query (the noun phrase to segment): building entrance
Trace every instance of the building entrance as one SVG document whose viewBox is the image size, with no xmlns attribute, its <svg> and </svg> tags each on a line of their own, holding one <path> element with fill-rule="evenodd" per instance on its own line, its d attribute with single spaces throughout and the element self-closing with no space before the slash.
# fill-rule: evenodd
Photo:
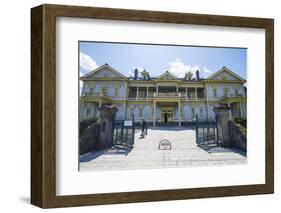
<svg viewBox="0 0 281 213">
<path fill-rule="evenodd" d="M 167 123 L 169 122 L 173 122 L 174 120 L 174 110 L 171 108 L 167 108 L 169 109 L 161 109 L 161 122 Z"/>
</svg>

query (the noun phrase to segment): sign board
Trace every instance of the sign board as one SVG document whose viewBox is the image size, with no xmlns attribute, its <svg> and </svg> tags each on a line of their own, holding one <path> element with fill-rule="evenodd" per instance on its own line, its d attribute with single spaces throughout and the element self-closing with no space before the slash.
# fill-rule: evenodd
<svg viewBox="0 0 281 213">
<path fill-rule="evenodd" d="M 160 141 L 159 144 L 158 149 L 161 150 L 171 150 L 172 149 L 170 141 L 166 140 L 168 139 L 164 139 Z"/>
<path fill-rule="evenodd" d="M 125 120 L 124 122 L 124 126 L 132 126 L 133 123 L 132 120 Z"/>
</svg>

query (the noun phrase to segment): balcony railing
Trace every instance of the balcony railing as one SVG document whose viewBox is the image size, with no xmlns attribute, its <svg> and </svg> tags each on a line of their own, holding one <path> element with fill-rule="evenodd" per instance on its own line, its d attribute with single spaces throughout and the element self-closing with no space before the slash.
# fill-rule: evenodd
<svg viewBox="0 0 281 213">
<path fill-rule="evenodd" d="M 176 98 L 181 97 L 182 97 L 182 94 L 180 93 L 154 93 L 154 97 L 165 98 L 173 98 L 178 97 Z"/>
<path fill-rule="evenodd" d="M 244 97 L 240 94 L 227 94 L 229 95 L 225 95 L 224 97 Z"/>
<path fill-rule="evenodd" d="M 82 97 L 101 97 L 110 98 L 105 92 L 95 93 L 86 93 L 86 92 L 82 94 Z"/>
<path fill-rule="evenodd" d="M 139 101 L 144 100 L 150 100 L 154 98 L 180 98 L 184 99 L 188 101 L 203 101 L 206 99 L 203 97 L 196 97 L 198 98 L 192 97 L 187 97 L 185 93 L 180 93 L 180 92 L 178 93 L 153 93 L 153 97 L 152 95 L 150 95 L 147 97 L 141 97 L 143 96 L 135 97 L 128 97 L 128 100 L 132 101 L 139 100 Z"/>
<path fill-rule="evenodd" d="M 128 97 L 128 100 L 134 101 L 135 100 L 141 100 L 139 101 L 143 100 L 146 100 L 150 98 L 151 97 Z"/>
</svg>

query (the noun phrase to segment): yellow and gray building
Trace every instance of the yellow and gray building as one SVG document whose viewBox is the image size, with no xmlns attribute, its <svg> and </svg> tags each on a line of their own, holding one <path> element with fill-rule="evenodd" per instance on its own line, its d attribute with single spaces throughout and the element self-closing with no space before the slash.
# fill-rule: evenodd
<svg viewBox="0 0 281 213">
<path fill-rule="evenodd" d="M 159 124 L 166 125 L 164 124 L 175 123 L 180 126 L 184 123 L 192 121 L 197 115 L 199 119 L 204 120 L 214 119 L 215 115 L 213 111 L 213 107 L 221 103 L 226 104 L 231 108 L 231 116 L 246 118 L 246 91 L 244 85 L 247 81 L 224 66 L 219 70 L 207 78 L 201 78 L 199 70 L 194 74 L 188 71 L 183 78 L 178 78 L 168 71 L 158 76 L 150 76 L 149 72 L 145 71 L 140 72 L 136 69 L 133 77 L 129 77 L 125 76 L 108 64 L 104 64 L 98 68 L 79 78 L 83 83 L 82 90 L 80 93 L 80 121 L 97 117 L 99 116 L 99 107 L 105 103 L 112 103 L 118 107 L 118 111 L 115 118 L 124 120 L 129 119 L 134 115 L 135 121 L 139 122 L 143 119 L 154 125 Z"/>
</svg>

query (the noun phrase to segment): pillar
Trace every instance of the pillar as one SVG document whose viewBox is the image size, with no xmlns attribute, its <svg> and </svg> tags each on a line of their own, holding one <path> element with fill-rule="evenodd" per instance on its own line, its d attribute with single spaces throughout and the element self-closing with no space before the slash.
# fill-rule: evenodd
<svg viewBox="0 0 281 213">
<path fill-rule="evenodd" d="M 153 126 L 155 126 L 156 112 L 156 101 L 154 101 L 154 103 L 153 110 L 154 108 L 153 113 Z"/>
<path fill-rule="evenodd" d="M 244 111 L 243 106 L 241 101 L 240 104 L 240 115 L 242 119 L 244 116 Z"/>
<path fill-rule="evenodd" d="M 80 121 L 83 120 L 84 116 L 84 101 L 81 101 L 81 105 L 80 114 Z"/>
<path fill-rule="evenodd" d="M 242 105 L 243 106 L 244 118 L 246 118 L 247 114 L 247 110 L 245 102 L 243 102 Z"/>
<path fill-rule="evenodd" d="M 138 100 L 139 94 L 139 87 L 137 85 L 137 89 L 136 100 Z"/>
<path fill-rule="evenodd" d="M 197 102 L 197 88 L 195 86 L 195 99 Z"/>
<path fill-rule="evenodd" d="M 179 126 L 181 126 L 181 104 L 179 100 L 178 103 L 178 109 L 179 117 L 178 115 L 179 121 Z"/>
<path fill-rule="evenodd" d="M 148 99 L 148 97 L 149 87 L 147 86 L 146 99 L 147 101 Z"/>
<path fill-rule="evenodd" d="M 102 102 L 103 101 L 99 100 L 98 104 L 99 102 L 98 109 L 97 117 L 100 117 L 100 112 L 102 104 Z"/>
<path fill-rule="evenodd" d="M 219 144 L 224 147 L 232 145 L 231 144 L 229 133 L 229 125 L 228 123 L 230 119 L 229 114 L 230 109 L 228 106 L 224 105 L 220 105 L 215 107 L 214 107 L 213 111 L 216 113 L 218 128 L 218 136 L 220 140 L 220 142 Z"/>
<path fill-rule="evenodd" d="M 230 109 L 229 112 L 229 118 L 232 119 L 232 115 L 230 102 L 228 102 L 227 105 Z"/>
<path fill-rule="evenodd" d="M 209 119 L 209 105 L 207 100 L 206 105 L 206 117 L 208 121 Z"/>
<path fill-rule="evenodd" d="M 97 146 L 98 149 L 103 149 L 110 148 L 113 144 L 113 118 L 116 113 L 118 110 L 116 106 L 110 105 L 102 105 L 101 110 L 100 108 L 101 121 L 100 132 L 99 136 L 99 140 Z"/>
<path fill-rule="evenodd" d="M 123 120 L 125 120 L 126 110 L 126 102 L 124 102 L 123 105 Z"/>
</svg>

